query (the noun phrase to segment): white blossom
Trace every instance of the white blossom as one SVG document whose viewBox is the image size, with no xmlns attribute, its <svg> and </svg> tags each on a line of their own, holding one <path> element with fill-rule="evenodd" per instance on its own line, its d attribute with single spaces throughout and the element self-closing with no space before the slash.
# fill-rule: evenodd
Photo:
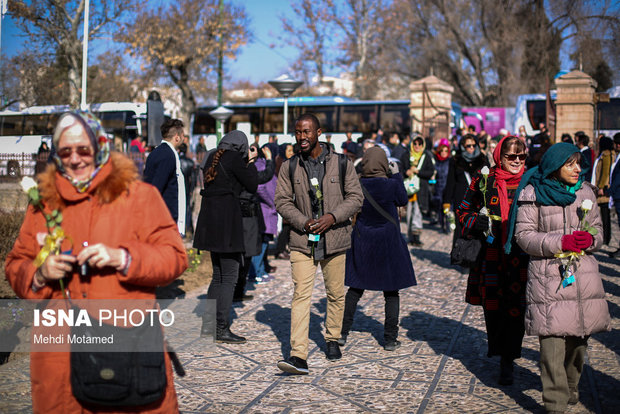
<svg viewBox="0 0 620 414">
<path fill-rule="evenodd" d="M 485 166 L 480 170 L 482 171 L 480 171 L 482 175 L 487 176 L 489 175 L 490 171 L 488 167 L 486 166 Z"/>
<path fill-rule="evenodd" d="M 27 177 L 23 177 L 20 183 L 20 184 L 22 188 L 25 193 L 29 193 L 30 189 L 34 187 L 37 187 L 37 184 L 35 180 L 31 177 L 25 176 Z"/>
<path fill-rule="evenodd" d="M 310 180 L 311 185 L 316 186 L 320 185 L 319 184 L 318 179 L 314 177 Z"/>
<path fill-rule="evenodd" d="M 589 199 L 584 199 L 581 205 L 582 210 L 586 211 L 590 211 L 593 207 L 593 202 Z"/>
</svg>

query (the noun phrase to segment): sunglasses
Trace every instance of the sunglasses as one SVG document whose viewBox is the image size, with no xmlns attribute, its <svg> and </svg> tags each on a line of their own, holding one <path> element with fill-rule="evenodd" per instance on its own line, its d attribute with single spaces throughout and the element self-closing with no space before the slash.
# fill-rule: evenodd
<svg viewBox="0 0 620 414">
<path fill-rule="evenodd" d="M 513 161 L 517 159 L 517 158 L 522 161 L 525 161 L 527 157 L 527 154 L 523 153 L 519 154 L 504 154 L 504 157 L 509 161 Z"/>
<path fill-rule="evenodd" d="M 474 144 L 468 144 L 470 145 L 466 145 L 463 147 L 467 149 L 471 148 L 475 148 L 476 145 Z"/>
<path fill-rule="evenodd" d="M 89 146 L 78 146 L 74 151 L 81 157 L 87 157 L 93 155 L 93 149 Z M 69 158 L 73 154 L 74 149 L 70 147 L 66 147 L 58 149 L 57 153 L 60 158 L 63 159 Z"/>
</svg>

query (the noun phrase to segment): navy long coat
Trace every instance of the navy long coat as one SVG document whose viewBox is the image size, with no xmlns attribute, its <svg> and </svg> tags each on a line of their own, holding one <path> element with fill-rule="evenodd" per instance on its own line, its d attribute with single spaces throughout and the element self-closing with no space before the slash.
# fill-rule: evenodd
<svg viewBox="0 0 620 414">
<path fill-rule="evenodd" d="M 178 185 L 176 171 L 176 159 L 172 148 L 167 143 L 163 142 L 151 152 L 147 158 L 144 173 L 144 181 L 155 186 L 159 191 L 175 222 L 178 220 Z"/>
<path fill-rule="evenodd" d="M 369 290 L 388 291 L 399 290 L 417 284 L 410 256 L 406 243 L 397 227 L 380 213 L 365 199 L 353 230 L 351 247 L 346 253 L 345 285 L 356 288 Z M 397 206 L 407 205 L 408 198 L 399 173 L 387 178 L 363 178 L 359 181 L 377 203 L 399 223 L 397 211 Z"/>
</svg>

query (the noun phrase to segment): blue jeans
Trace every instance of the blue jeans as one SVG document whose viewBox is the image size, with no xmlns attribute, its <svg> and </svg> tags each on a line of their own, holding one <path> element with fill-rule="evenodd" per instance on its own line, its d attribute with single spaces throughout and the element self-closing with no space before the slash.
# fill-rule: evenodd
<svg viewBox="0 0 620 414">
<path fill-rule="evenodd" d="M 261 251 L 257 256 L 252 257 L 249 275 L 255 277 L 261 277 L 267 275 L 265 268 L 263 259 L 269 242 L 263 241 Z"/>
</svg>

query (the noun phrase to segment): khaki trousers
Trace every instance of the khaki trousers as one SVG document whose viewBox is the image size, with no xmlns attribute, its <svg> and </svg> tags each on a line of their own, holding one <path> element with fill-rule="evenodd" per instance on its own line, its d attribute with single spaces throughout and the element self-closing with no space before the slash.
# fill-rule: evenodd
<svg viewBox="0 0 620 414">
<path fill-rule="evenodd" d="M 336 341 L 340 338 L 344 309 L 345 291 L 344 284 L 345 262 L 345 253 L 336 254 L 324 260 L 316 261 L 310 256 L 293 250 L 290 255 L 294 291 L 291 308 L 291 355 L 306 360 L 308 355 L 310 310 L 312 293 L 317 267 L 320 263 L 323 274 L 327 297 L 327 304 L 325 325 L 326 329 L 325 341 Z"/>
<path fill-rule="evenodd" d="M 570 336 L 563 337 L 547 336 L 540 336 L 539 340 L 540 344 L 540 361 L 543 402 L 547 411 L 562 411 L 566 410 L 571 391 L 577 394 L 578 386 L 584 363 L 588 337 L 583 338 Z"/>
</svg>

